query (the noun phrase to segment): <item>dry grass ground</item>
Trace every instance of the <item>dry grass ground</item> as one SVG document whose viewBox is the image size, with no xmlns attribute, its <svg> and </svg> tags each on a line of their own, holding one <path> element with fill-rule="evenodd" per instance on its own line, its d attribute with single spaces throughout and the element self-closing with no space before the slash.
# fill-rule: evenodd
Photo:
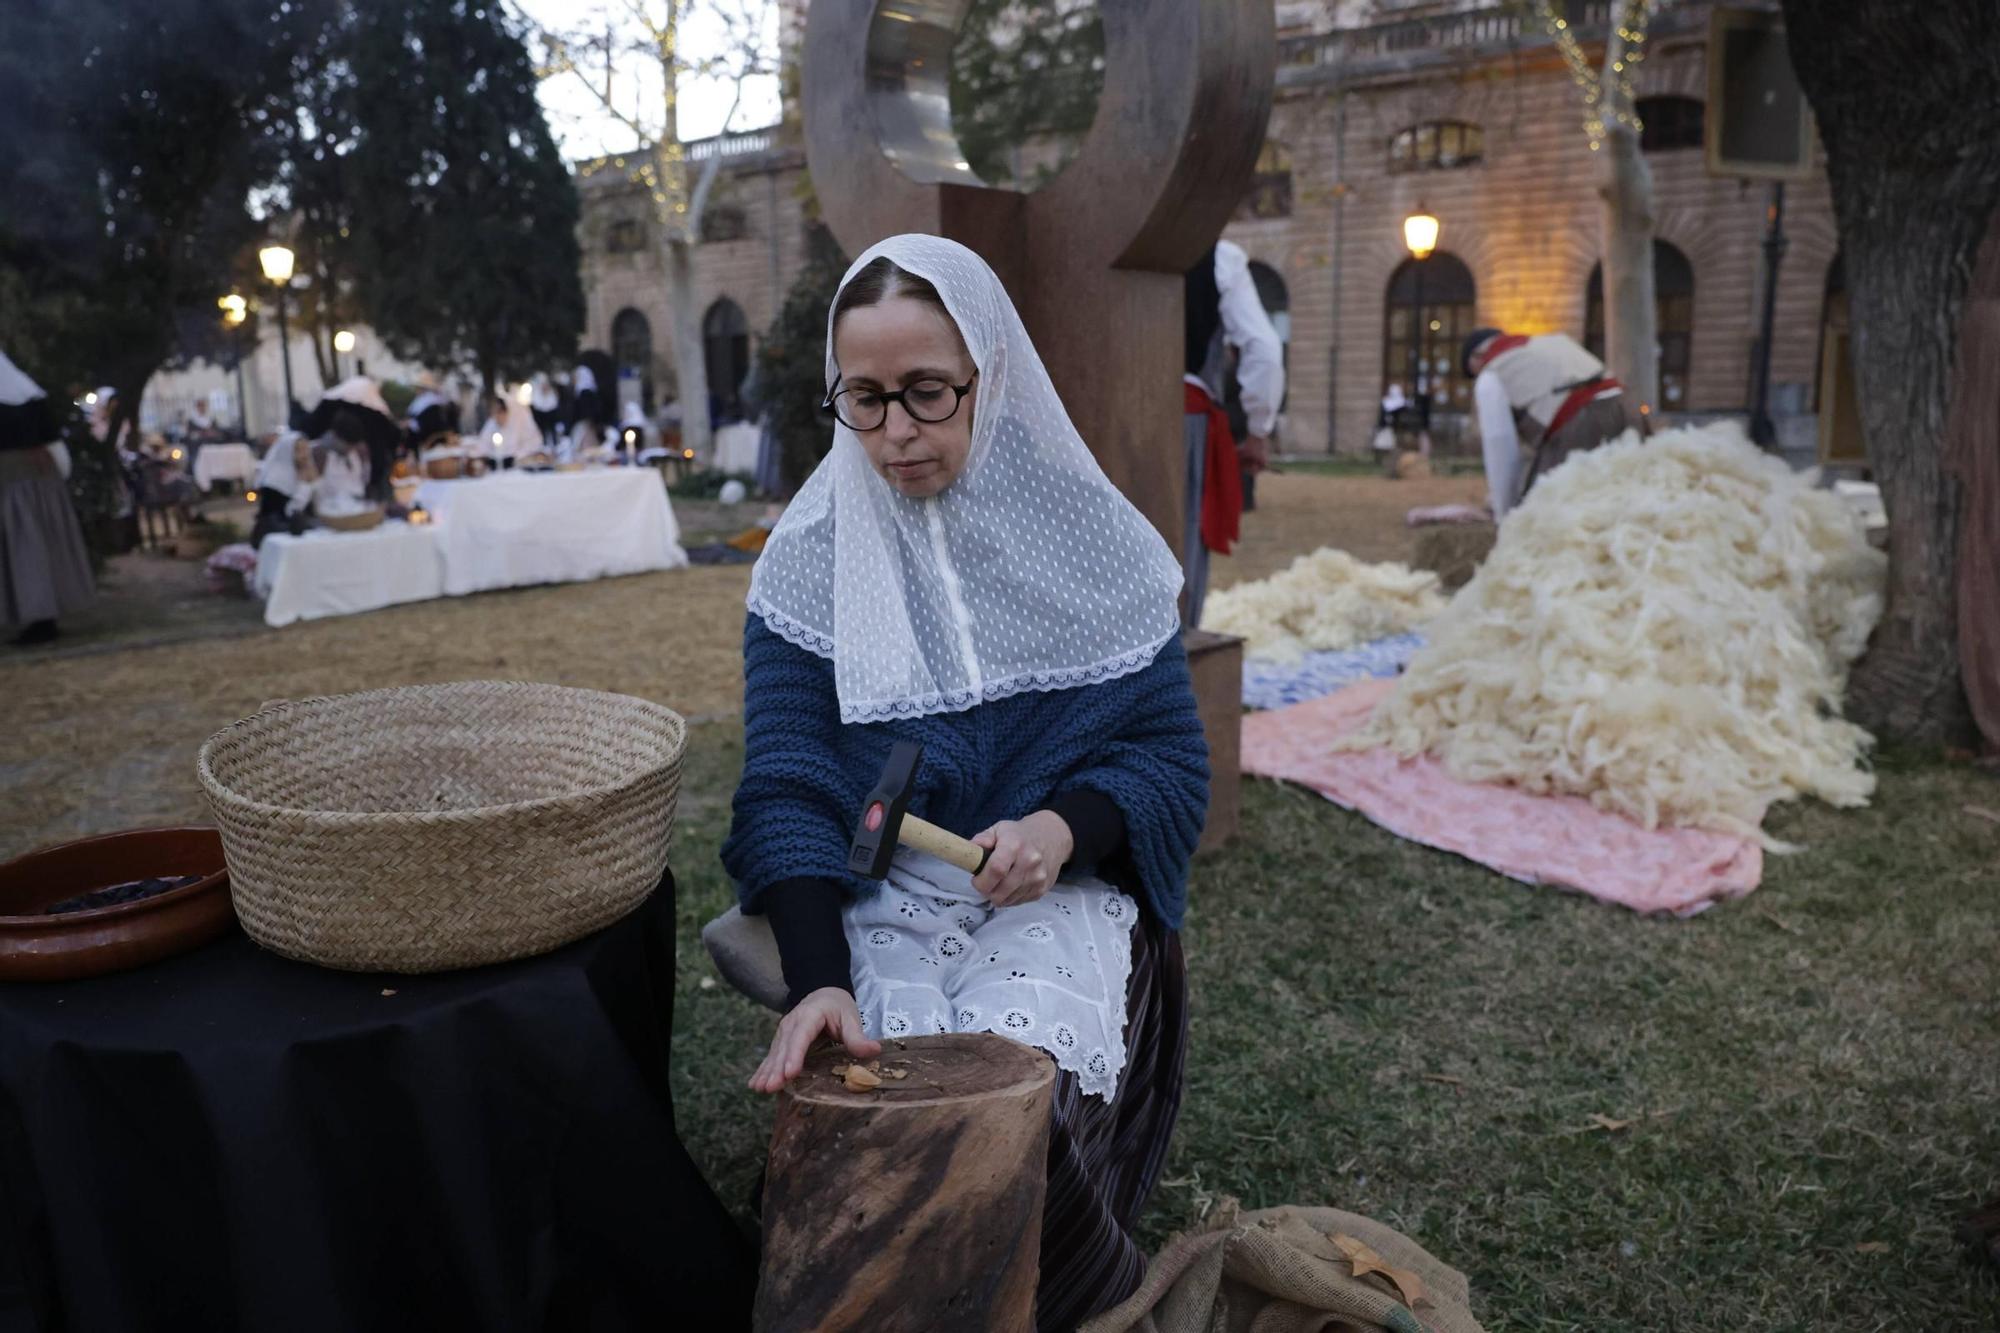
<svg viewBox="0 0 2000 1333">
<path fill-rule="evenodd" d="M 1966 811 L 2000 809 L 2000 786 L 1963 768 L 1889 758 L 1875 806 L 1847 813 L 1811 806 L 1776 811 L 1771 832 L 1808 850 L 1771 861 L 1764 889 L 1689 922 L 1651 921 L 1580 898 L 1529 889 L 1396 838 L 1310 794 L 1264 782 L 1246 783 L 1242 836 L 1195 866 L 1186 941 L 1195 1000 L 1186 1101 L 1167 1174 L 1142 1223 L 1149 1244 L 1204 1217 L 1218 1199 L 1336 1204 L 1390 1221 L 1472 1275 L 1480 1317 L 1498 1330 L 1992 1330 L 2000 1325 L 2000 1279 L 1959 1261 L 1948 1228 L 2000 1182 L 2000 823 Z M 450 600 L 270 631 L 81 655 L 16 654 L 0 666 L 0 856 L 83 831 L 204 816 L 191 768 L 201 739 L 267 699 L 472 676 L 534 679 L 631 692 L 710 720 L 692 728 L 674 861 L 680 887 L 673 1072 L 679 1124 L 697 1160 L 731 1205 L 742 1207 L 768 1132 L 770 1107 L 742 1086 L 768 1038 L 771 1019 L 717 983 L 696 932 L 731 894 L 716 859 L 741 758 L 739 642 L 748 569 L 734 566 Z M 1217 584 L 1264 575 L 1318 545 L 1337 544 L 1373 560 L 1408 558 L 1407 507 L 1477 498 L 1476 477 L 1410 482 L 1301 474 L 1265 478 L 1239 556 L 1217 564 Z"/>
<path fill-rule="evenodd" d="M 1285 567 L 1297 556 L 1327 545 L 1343 549 L 1363 560 L 1410 562 L 1414 540 L 1403 519 L 1410 508 L 1455 503 L 1478 503 L 1484 496 L 1484 479 L 1476 475 L 1396 481 L 1378 475 L 1336 476 L 1289 471 L 1262 476 L 1257 483 L 1258 508 L 1243 518 L 1241 538 L 1233 555 L 1212 562 L 1211 587 L 1221 588 L 1267 576 Z"/>
<path fill-rule="evenodd" d="M 740 648 L 748 566 L 695 568 L 588 584 L 534 588 L 397 607 L 363 615 L 159 646 L 39 660 L 27 653 L 0 668 L 7 723 L 0 758 L 0 858 L 85 832 L 207 817 L 194 776 L 194 754 L 205 737 L 270 700 L 457 679 L 524 679 L 617 691 L 655 700 L 695 717 L 740 707 Z"/>
</svg>

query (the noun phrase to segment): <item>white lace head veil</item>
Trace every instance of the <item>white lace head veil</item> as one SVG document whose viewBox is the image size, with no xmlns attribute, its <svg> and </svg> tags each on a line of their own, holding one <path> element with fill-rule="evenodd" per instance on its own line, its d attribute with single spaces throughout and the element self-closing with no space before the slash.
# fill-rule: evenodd
<svg viewBox="0 0 2000 1333">
<path fill-rule="evenodd" d="M 1094 683 L 1142 669 L 1178 630 L 1179 565 L 1161 536 L 1104 475 L 1069 419 L 1011 301 L 989 266 L 965 246 L 931 235 L 909 234 L 882 241 L 854 261 L 841 286 L 879 257 L 931 283 L 941 295 L 978 369 L 970 450 L 963 470 L 944 491 L 928 499 L 903 496 L 873 470 L 854 431 L 836 422 L 832 450 L 788 506 L 753 570 L 748 607 L 786 640 L 833 660 L 842 721 L 858 722 L 956 711 L 1025 690 L 1052 690 Z M 830 313 L 826 376 L 836 382 Z"/>
</svg>

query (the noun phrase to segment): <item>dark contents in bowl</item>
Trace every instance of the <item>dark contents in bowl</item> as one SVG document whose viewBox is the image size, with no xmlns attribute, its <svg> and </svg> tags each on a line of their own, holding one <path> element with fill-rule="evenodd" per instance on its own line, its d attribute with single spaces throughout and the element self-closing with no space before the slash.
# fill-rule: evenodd
<svg viewBox="0 0 2000 1333">
<path fill-rule="evenodd" d="M 45 909 L 45 914 L 64 914 L 124 904 L 155 896 L 199 882 L 205 877 L 197 874 L 149 878 L 117 884 L 56 903 Z"/>
</svg>

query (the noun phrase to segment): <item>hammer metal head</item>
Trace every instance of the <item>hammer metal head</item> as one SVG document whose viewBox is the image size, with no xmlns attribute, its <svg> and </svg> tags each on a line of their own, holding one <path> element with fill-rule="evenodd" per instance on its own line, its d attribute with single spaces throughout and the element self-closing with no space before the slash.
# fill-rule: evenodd
<svg viewBox="0 0 2000 1333">
<path fill-rule="evenodd" d="M 914 786 L 915 773 L 924 751 L 920 742 L 900 741 L 894 745 L 877 784 L 864 804 L 851 847 L 848 864 L 849 871 L 874 879 L 885 879 L 897 845 L 898 837 Z"/>
</svg>

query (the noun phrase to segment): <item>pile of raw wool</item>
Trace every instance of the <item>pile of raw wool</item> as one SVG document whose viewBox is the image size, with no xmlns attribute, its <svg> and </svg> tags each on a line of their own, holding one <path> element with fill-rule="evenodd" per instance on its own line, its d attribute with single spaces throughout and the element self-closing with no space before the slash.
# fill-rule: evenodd
<svg viewBox="0 0 2000 1333">
<path fill-rule="evenodd" d="M 1244 638 L 1246 655 L 1284 662 L 1296 661 L 1308 650 L 1342 650 L 1419 627 L 1445 609 L 1437 576 L 1396 563 L 1369 564 L 1335 548 L 1323 548 L 1295 559 L 1288 569 L 1264 579 L 1209 593 L 1204 606 L 1201 628 Z"/>
<path fill-rule="evenodd" d="M 1886 557 L 1868 546 L 1860 524 L 1840 500 L 1724 426 L 1666 432 L 1645 443 L 1632 438 L 1575 457 L 1543 479 L 1503 525 L 1491 556 L 1436 623 L 1397 687 L 1349 746 L 1388 745 L 1406 756 L 1429 751 L 1462 780 L 1507 782 L 1532 791 L 1576 794 L 1647 825 L 1695 826 L 1756 837 L 1769 804 L 1807 793 L 1840 807 L 1864 804 L 1874 779 L 1861 765 L 1872 738 L 1837 714 L 1849 669 L 1882 611 Z"/>
</svg>

